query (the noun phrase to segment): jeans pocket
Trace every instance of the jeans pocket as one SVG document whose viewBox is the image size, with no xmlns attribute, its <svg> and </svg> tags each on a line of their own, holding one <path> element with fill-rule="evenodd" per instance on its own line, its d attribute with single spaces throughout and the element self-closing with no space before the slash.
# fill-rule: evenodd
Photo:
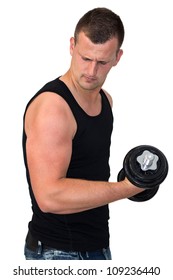
<svg viewBox="0 0 173 280">
<path fill-rule="evenodd" d="M 42 253 L 38 251 L 33 251 L 27 248 L 25 244 L 24 253 L 26 261 L 27 260 L 42 260 L 43 258 Z"/>
</svg>

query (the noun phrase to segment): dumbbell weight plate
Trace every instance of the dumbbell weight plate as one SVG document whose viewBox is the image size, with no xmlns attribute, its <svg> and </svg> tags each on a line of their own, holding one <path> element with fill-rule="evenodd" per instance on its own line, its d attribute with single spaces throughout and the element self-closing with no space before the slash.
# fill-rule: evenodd
<svg viewBox="0 0 173 280">
<path fill-rule="evenodd" d="M 142 188 L 149 189 L 154 188 L 161 184 L 166 177 L 168 172 L 168 163 L 166 158 L 162 152 L 156 148 L 152 146 L 146 145 L 141 145 L 130 150 L 127 154 L 124 159 L 123 165 L 124 171 L 126 175 L 130 182 L 137 186 Z M 145 170 L 147 171 L 142 170 L 137 158 L 142 155 L 145 150 L 146 152 L 146 150 L 155 155 L 158 156 L 157 166 L 155 170 Z"/>
<path fill-rule="evenodd" d="M 157 192 L 159 188 L 159 186 L 157 186 L 150 189 L 145 190 L 140 193 L 128 198 L 130 200 L 137 202 L 144 202 L 149 200 L 154 197 Z M 125 174 L 124 169 L 121 169 L 119 173 L 118 174 L 117 181 L 119 182 L 125 179 Z"/>
</svg>

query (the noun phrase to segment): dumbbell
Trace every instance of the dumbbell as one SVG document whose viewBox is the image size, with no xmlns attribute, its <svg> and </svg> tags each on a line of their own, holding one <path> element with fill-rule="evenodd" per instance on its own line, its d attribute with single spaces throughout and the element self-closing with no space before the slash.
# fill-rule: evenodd
<svg viewBox="0 0 173 280">
<path fill-rule="evenodd" d="M 164 181 L 168 173 L 168 162 L 165 156 L 160 150 L 155 147 L 148 145 L 140 145 L 130 150 L 126 155 L 123 162 L 123 167 L 118 174 L 117 179 L 118 183 L 126 178 L 131 182 L 131 183 L 140 188 L 146 189 L 142 192 L 129 198 L 129 199 L 133 201 L 140 202 L 146 201 L 152 198 L 157 192 L 161 183 Z"/>
</svg>

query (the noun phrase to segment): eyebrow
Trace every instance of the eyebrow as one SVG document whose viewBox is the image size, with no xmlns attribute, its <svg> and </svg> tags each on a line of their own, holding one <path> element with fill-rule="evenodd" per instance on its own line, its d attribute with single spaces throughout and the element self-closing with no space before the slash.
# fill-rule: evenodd
<svg viewBox="0 0 173 280">
<path fill-rule="evenodd" d="M 94 60 L 90 58 L 79 53 L 79 55 L 80 55 L 82 59 L 92 61 Z M 110 62 L 111 60 L 108 61 L 104 60 L 97 60 L 98 63 L 106 64 Z"/>
</svg>

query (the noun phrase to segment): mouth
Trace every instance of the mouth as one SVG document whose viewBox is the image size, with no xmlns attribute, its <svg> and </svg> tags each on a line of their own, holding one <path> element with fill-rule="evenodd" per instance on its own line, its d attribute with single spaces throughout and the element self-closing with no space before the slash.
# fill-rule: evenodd
<svg viewBox="0 0 173 280">
<path fill-rule="evenodd" d="M 83 77 L 84 77 L 87 82 L 94 82 L 98 79 L 96 77 L 84 75 Z"/>
</svg>

